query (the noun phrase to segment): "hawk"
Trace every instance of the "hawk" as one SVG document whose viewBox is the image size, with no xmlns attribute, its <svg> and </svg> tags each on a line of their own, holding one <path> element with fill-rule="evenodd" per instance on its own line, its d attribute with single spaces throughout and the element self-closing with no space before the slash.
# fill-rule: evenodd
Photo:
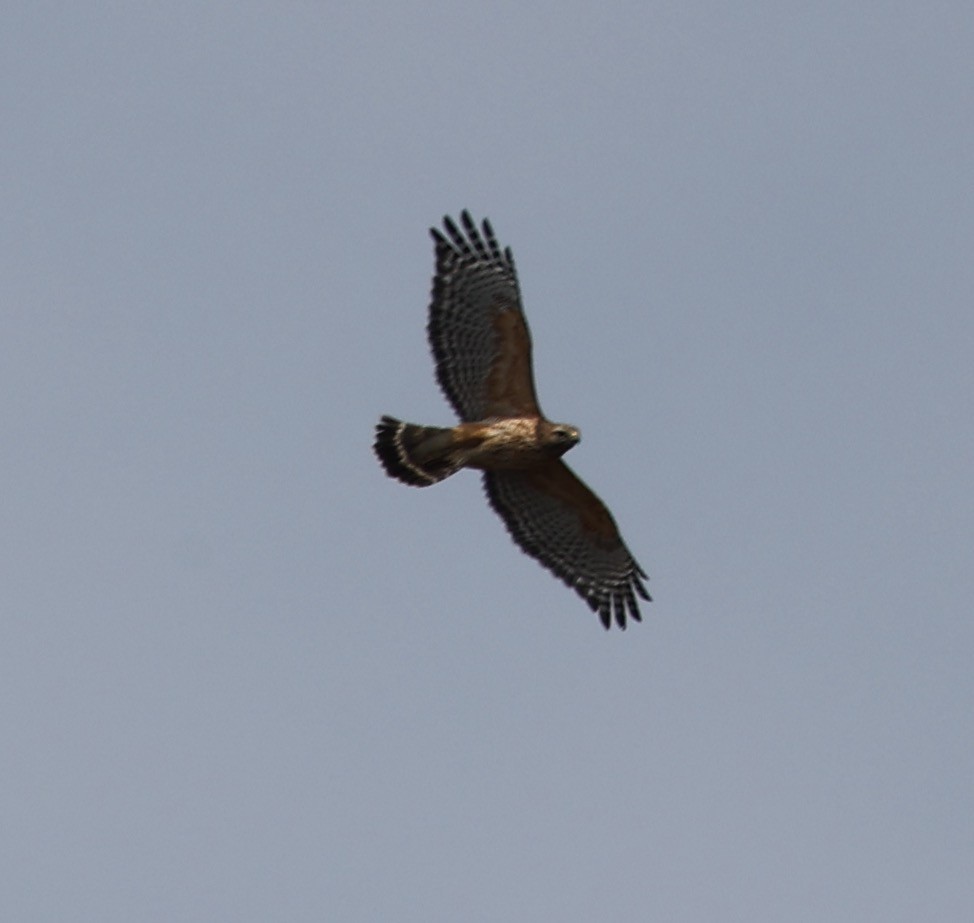
<svg viewBox="0 0 974 923">
<path fill-rule="evenodd" d="M 599 616 L 606 630 L 615 622 L 623 630 L 629 618 L 641 621 L 637 596 L 651 600 L 642 580 L 648 578 L 628 550 L 608 509 L 561 459 L 581 438 L 576 426 L 548 421 L 540 410 L 533 381 L 531 341 L 522 306 L 511 248 L 501 249 L 487 219 L 479 229 L 465 210 L 458 225 L 445 216 L 442 230 L 430 229 L 435 245 L 436 266 L 427 328 L 439 384 L 462 422 L 450 428 L 422 426 L 383 416 L 376 428 L 374 451 L 388 474 L 410 485 L 424 487 L 442 480 L 464 467 L 482 470 L 486 496 L 518 545 L 576 591 Z"/>
</svg>

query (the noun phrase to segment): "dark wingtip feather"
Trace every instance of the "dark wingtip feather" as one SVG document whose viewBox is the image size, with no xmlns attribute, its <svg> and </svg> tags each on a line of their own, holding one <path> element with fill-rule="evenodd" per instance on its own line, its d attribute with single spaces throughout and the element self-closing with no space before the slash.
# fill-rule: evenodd
<svg viewBox="0 0 974 923">
<path fill-rule="evenodd" d="M 444 228 L 452 241 L 453 245 L 462 253 L 466 253 L 470 252 L 469 245 L 462 232 L 450 216 L 446 215 L 443 220 Z"/>
</svg>

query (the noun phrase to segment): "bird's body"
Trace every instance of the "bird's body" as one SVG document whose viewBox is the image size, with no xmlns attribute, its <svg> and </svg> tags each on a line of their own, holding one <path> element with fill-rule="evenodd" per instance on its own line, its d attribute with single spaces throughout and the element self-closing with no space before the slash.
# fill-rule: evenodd
<svg viewBox="0 0 974 923">
<path fill-rule="evenodd" d="M 579 440 L 577 430 L 564 424 L 553 424 L 541 418 L 508 418 L 491 421 L 462 423 L 450 428 L 429 427 L 406 423 L 385 415 L 378 428 L 380 436 L 376 449 L 385 466 L 404 467 L 418 480 L 433 484 L 463 467 L 485 470 L 514 470 L 531 468 L 547 460 L 558 457 Z"/>
<path fill-rule="evenodd" d="M 614 621 L 624 629 L 627 617 L 641 619 L 636 594 L 649 599 L 641 578 L 646 576 L 625 547 L 610 512 L 560 458 L 581 440 L 579 431 L 571 425 L 551 422 L 539 410 L 533 379 L 530 336 L 523 312 L 511 250 L 501 251 L 489 222 L 483 221 L 481 233 L 466 211 L 462 213 L 463 232 L 448 218 L 443 219 L 446 235 L 432 228 L 437 260 L 428 330 L 440 384 L 462 421 L 450 428 L 417 425 L 384 416 L 376 428 L 375 452 L 389 475 L 413 486 L 429 486 L 466 467 L 483 470 L 486 495 L 519 545 L 577 591 L 599 615 L 606 628 Z"/>
</svg>

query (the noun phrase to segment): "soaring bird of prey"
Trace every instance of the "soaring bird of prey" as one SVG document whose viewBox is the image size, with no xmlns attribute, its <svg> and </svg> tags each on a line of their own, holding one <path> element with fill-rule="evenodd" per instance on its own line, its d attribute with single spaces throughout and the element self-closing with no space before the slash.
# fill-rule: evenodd
<svg viewBox="0 0 974 923">
<path fill-rule="evenodd" d="M 487 497 L 518 545 L 576 591 L 609 629 L 613 622 L 625 629 L 628 618 L 641 620 L 637 596 L 651 600 L 642 580 L 647 577 L 625 545 L 610 511 L 561 459 L 581 439 L 577 427 L 547 420 L 540 410 L 533 380 L 531 344 L 510 247 L 502 250 L 487 219 L 478 227 L 465 210 L 458 225 L 446 216 L 442 230 L 432 228 L 436 261 L 427 329 L 439 384 L 462 422 L 450 428 L 415 425 L 384 415 L 376 428 L 374 451 L 388 474 L 410 485 L 424 487 L 442 480 L 462 468 L 481 469 Z"/>
</svg>

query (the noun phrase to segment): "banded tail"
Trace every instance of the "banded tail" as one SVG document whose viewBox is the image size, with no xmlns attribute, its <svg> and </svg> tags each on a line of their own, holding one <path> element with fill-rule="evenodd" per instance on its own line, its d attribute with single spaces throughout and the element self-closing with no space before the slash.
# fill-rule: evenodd
<svg viewBox="0 0 974 923">
<path fill-rule="evenodd" d="M 377 425 L 374 451 L 388 474 L 409 485 L 422 487 L 431 485 L 453 474 L 460 466 L 455 458 L 451 428 L 427 427 L 403 422 L 389 416 L 383 416 Z"/>
</svg>

